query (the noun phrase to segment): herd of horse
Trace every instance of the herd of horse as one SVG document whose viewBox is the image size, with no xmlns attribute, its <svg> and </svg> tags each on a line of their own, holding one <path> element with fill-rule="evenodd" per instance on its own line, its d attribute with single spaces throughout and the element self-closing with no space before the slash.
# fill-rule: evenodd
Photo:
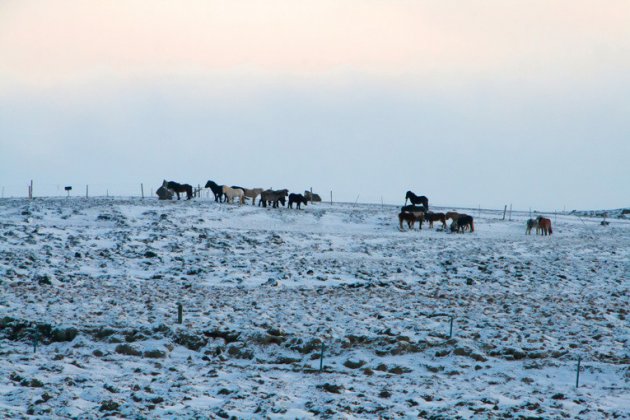
<svg viewBox="0 0 630 420">
<path fill-rule="evenodd" d="M 425 221 L 429 223 L 429 228 L 433 228 L 434 222 L 441 222 L 443 230 L 447 230 L 447 220 L 452 220 L 450 231 L 453 233 L 463 233 L 467 231 L 474 232 L 474 221 L 473 217 L 467 214 L 454 212 L 454 211 L 443 213 L 429 211 L 428 197 L 424 196 L 418 196 L 411 191 L 407 191 L 405 198 L 405 204 L 398 215 L 399 223 L 399 229 L 403 232 L 403 223 L 406 223 L 409 230 L 413 230 L 416 222 L 419 224 L 419 230 L 422 230 L 422 225 Z M 529 219 L 526 223 L 526 234 L 531 234 L 532 229 L 536 228 L 536 234 L 545 235 L 551 235 L 553 232 L 551 224 L 551 220 L 539 215 L 536 219 Z M 407 199 L 412 203 L 407 206 Z"/>
<path fill-rule="evenodd" d="M 304 194 L 289 193 L 288 189 L 282 189 L 278 190 L 257 188 L 246 188 L 239 186 L 220 185 L 209 179 L 204 186 L 212 191 L 216 202 L 234 203 L 235 199 L 240 205 L 245 204 L 247 199 L 252 200 L 252 205 L 256 205 L 256 199 L 260 196 L 257 206 L 276 208 L 287 205 L 291 209 L 295 203 L 297 209 L 301 209 L 302 204 L 306 206 L 309 201 L 321 201 L 320 197 L 305 190 Z M 421 231 L 424 222 L 428 222 L 429 228 L 433 228 L 435 222 L 441 223 L 443 231 L 449 229 L 453 233 L 474 232 L 474 218 L 470 215 L 452 211 L 444 213 L 429 211 L 429 199 L 425 196 L 419 196 L 411 191 L 407 191 L 405 197 L 405 204 L 398 215 L 399 223 L 399 230 L 404 231 L 403 222 L 407 224 L 408 230 L 413 230 L 417 222 Z M 185 193 L 189 201 L 196 193 L 191 185 L 164 180 L 162 185 L 156 192 L 159 198 L 163 200 L 171 200 L 176 195 L 179 201 L 181 193 Z M 531 230 L 536 229 L 536 234 L 549 235 L 553 233 L 550 219 L 539 216 L 535 219 L 529 219 L 526 223 L 526 234 L 531 234 Z M 452 220 L 450 228 L 446 227 L 448 219 Z M 412 204 L 407 206 L 407 200 Z"/>
<path fill-rule="evenodd" d="M 235 201 L 240 205 L 245 204 L 247 199 L 252 200 L 252 205 L 256 205 L 256 199 L 260 196 L 258 203 L 259 206 L 276 208 L 287 205 L 287 200 L 289 209 L 295 204 L 297 209 L 301 209 L 302 204 L 306 206 L 309 201 L 314 202 L 321 201 L 320 196 L 307 191 L 303 194 L 289 193 L 288 189 L 282 189 L 278 190 L 258 188 L 246 188 L 239 186 L 234 186 L 220 185 L 209 179 L 203 188 L 209 188 L 214 195 L 215 202 L 235 203 Z M 168 181 L 164 180 L 162 185 L 156 192 L 159 199 L 166 200 L 171 200 L 176 194 L 178 201 L 181 198 L 180 193 L 186 193 L 187 199 L 190 200 L 195 196 L 195 192 L 192 186 L 188 184 L 182 184 L 172 181 Z"/>
<path fill-rule="evenodd" d="M 413 230 L 416 222 L 419 224 L 419 230 L 422 230 L 422 225 L 425 221 L 429 223 L 429 228 L 433 228 L 434 222 L 441 222 L 443 230 L 447 230 L 447 220 L 452 220 L 450 231 L 453 232 L 463 233 L 467 231 L 474 232 L 474 221 L 472 216 L 465 214 L 452 211 L 445 213 L 429 211 L 429 202 L 427 196 L 419 196 L 411 191 L 407 191 L 405 197 L 405 204 L 398 215 L 400 230 L 403 231 L 403 221 L 407 224 L 409 230 Z M 412 204 L 407 205 L 408 199 Z"/>
</svg>

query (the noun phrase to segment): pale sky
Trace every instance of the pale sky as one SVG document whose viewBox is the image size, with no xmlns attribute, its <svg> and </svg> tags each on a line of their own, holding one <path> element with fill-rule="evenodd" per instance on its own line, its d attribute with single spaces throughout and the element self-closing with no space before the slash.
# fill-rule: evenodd
<svg viewBox="0 0 630 420">
<path fill-rule="evenodd" d="M 209 179 L 232 186 L 285 188 L 299 193 L 310 187 L 327 198 L 331 189 L 335 199 L 346 201 L 401 203 L 408 188 L 429 198 L 434 205 L 498 208 L 511 204 L 518 209 L 560 210 L 617 208 L 630 205 L 630 11 L 629 1 L 491 1 L 300 0 L 222 1 L 199 0 L 55 1 L 0 1 L 0 184 L 6 196 L 26 196 L 28 181 L 34 180 L 36 196 L 62 194 L 64 184 L 83 190 L 88 183 L 92 194 L 137 195 L 142 182 L 148 192 L 166 179 L 198 185 Z"/>
</svg>

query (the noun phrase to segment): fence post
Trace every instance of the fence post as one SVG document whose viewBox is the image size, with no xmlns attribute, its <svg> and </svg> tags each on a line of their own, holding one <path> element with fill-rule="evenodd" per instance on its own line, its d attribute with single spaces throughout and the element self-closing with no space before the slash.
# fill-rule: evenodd
<svg viewBox="0 0 630 420">
<path fill-rule="evenodd" d="M 324 352 L 325 346 L 323 340 L 321 344 L 320 361 L 320 370 L 319 368 L 320 374 L 323 370 L 323 362 Z"/>
<path fill-rule="evenodd" d="M 86 185 L 86 200 L 88 197 L 88 185 Z"/>
<path fill-rule="evenodd" d="M 454 318 L 452 315 L 450 318 L 450 325 L 449 334 L 449 338 L 452 338 L 453 326 L 453 322 Z"/>
<path fill-rule="evenodd" d="M 501 220 L 505 220 L 507 208 L 507 205 L 504 206 L 503 219 Z"/>
<path fill-rule="evenodd" d="M 177 304 L 178 318 L 177 323 L 180 324 L 182 324 L 183 318 L 183 307 L 181 303 L 179 303 Z"/>
<path fill-rule="evenodd" d="M 581 356 L 578 356 L 577 370 L 576 375 L 576 388 L 580 387 L 579 386 L 579 378 L 580 372 Z"/>
<path fill-rule="evenodd" d="M 141 198 L 144 199 L 144 194 L 143 183 L 141 183 Z"/>
</svg>

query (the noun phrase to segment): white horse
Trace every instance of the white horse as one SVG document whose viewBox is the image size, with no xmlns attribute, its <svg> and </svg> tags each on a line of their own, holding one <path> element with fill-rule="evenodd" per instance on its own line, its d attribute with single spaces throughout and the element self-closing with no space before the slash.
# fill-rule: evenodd
<svg viewBox="0 0 630 420">
<path fill-rule="evenodd" d="M 252 189 L 243 189 L 245 198 L 251 198 L 252 200 L 252 204 L 255 205 L 256 197 L 262 193 L 264 189 L 260 188 L 254 188 Z"/>
<path fill-rule="evenodd" d="M 233 203 L 234 202 L 234 198 L 238 197 L 239 201 L 239 204 L 244 204 L 245 197 L 244 195 L 244 191 L 241 189 L 234 189 L 230 187 L 224 185 L 222 188 L 223 193 L 226 197 L 226 201 L 229 202 Z"/>
</svg>

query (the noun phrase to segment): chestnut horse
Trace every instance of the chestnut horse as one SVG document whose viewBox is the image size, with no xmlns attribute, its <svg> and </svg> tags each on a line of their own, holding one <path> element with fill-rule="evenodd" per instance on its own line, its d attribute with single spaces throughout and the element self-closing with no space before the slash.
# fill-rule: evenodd
<svg viewBox="0 0 630 420">
<path fill-rule="evenodd" d="M 540 216 L 537 218 L 538 222 L 538 226 L 537 230 L 540 229 L 542 235 L 550 235 L 553 233 L 552 230 L 551 221 L 550 219 Z"/>
<path fill-rule="evenodd" d="M 419 230 L 423 229 L 422 228 L 422 224 L 424 220 L 424 213 L 420 212 L 413 213 L 404 211 L 398 214 L 398 219 L 399 217 L 400 230 L 403 231 L 403 220 L 407 223 L 409 230 L 413 230 L 415 222 L 419 222 Z"/>
<path fill-rule="evenodd" d="M 433 222 L 437 221 L 441 221 L 443 229 L 446 229 L 447 225 L 446 224 L 446 217 L 444 213 L 440 213 L 427 212 L 424 216 L 425 220 L 429 222 L 429 228 L 433 228 Z"/>
<path fill-rule="evenodd" d="M 452 211 L 445 213 L 445 218 L 446 220 L 451 219 L 456 222 L 460 214 L 456 212 Z"/>
</svg>

